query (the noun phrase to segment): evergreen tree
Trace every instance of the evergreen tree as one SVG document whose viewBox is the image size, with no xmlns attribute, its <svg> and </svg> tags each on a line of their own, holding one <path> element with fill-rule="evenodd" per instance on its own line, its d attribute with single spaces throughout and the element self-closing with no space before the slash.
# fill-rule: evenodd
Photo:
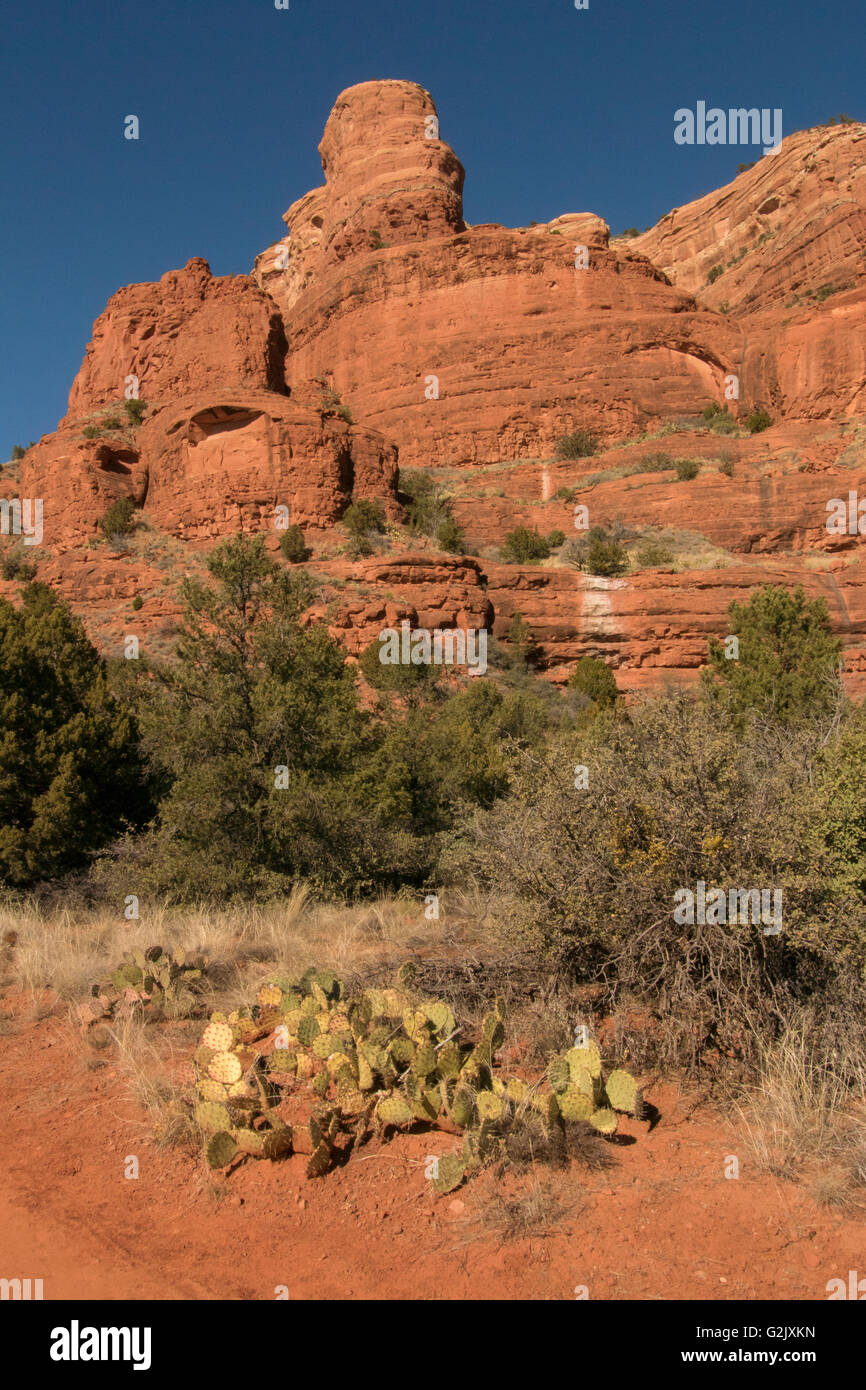
<svg viewBox="0 0 866 1390">
<path fill-rule="evenodd" d="M 709 665 L 704 674 L 705 688 L 737 714 L 754 712 L 789 725 L 805 718 L 826 716 L 838 706 L 842 693 L 840 676 L 841 642 L 831 634 L 827 606 L 823 599 L 807 601 L 800 586 L 792 593 L 782 587 L 763 585 L 744 606 L 734 602 L 729 607 L 730 634 L 738 639 L 737 655 L 727 655 L 725 645 L 714 638 L 709 642 Z"/>
<path fill-rule="evenodd" d="M 15 886 L 26 886 L 83 866 L 89 855 L 126 827 L 141 823 L 149 807 L 137 746 L 135 724 L 110 691 L 105 664 L 89 641 L 80 622 L 45 584 L 31 583 L 22 592 L 22 607 L 0 600 L 0 880 Z"/>
</svg>

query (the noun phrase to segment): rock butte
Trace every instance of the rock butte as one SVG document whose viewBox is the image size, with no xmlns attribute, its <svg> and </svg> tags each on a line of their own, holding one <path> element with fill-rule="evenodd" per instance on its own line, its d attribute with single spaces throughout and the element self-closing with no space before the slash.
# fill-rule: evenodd
<svg viewBox="0 0 866 1390">
<path fill-rule="evenodd" d="M 337 99 L 320 146 L 325 183 L 296 201 L 284 216 L 289 233 L 257 256 L 250 276 L 215 277 L 200 257 L 153 283 L 121 288 L 98 319 L 59 428 L 27 453 L 20 467 L 19 494 L 44 500 L 44 542 L 39 575 L 72 601 L 98 642 L 114 652 L 129 629 L 166 644 L 176 613 L 173 582 L 201 564 L 205 546 L 237 530 L 264 531 L 274 548 L 273 508 L 283 503 L 306 531 L 322 596 L 316 608 L 353 653 L 404 616 L 424 627 L 485 624 L 500 636 L 519 610 L 540 642 L 548 678 L 561 681 L 584 652 L 602 653 L 630 692 L 693 678 L 705 659 L 707 636 L 726 633 L 726 607 L 761 582 L 798 583 L 825 600 L 843 641 L 851 689 L 866 689 L 866 574 L 860 537 L 829 537 L 824 526 L 828 500 L 866 487 L 866 126 L 855 124 L 797 132 L 727 186 L 667 215 L 640 237 L 611 239 L 606 222 L 591 213 L 571 213 L 526 229 L 467 225 L 463 218 L 464 167 L 440 134 L 433 98 L 413 82 L 377 81 L 350 88 Z M 402 467 L 445 469 L 456 517 L 482 555 L 519 522 L 571 531 L 572 509 L 554 494 L 568 485 L 596 522 L 665 528 L 686 537 L 693 568 L 602 580 L 553 564 L 519 567 L 484 558 L 444 556 L 425 540 L 355 564 L 340 556 L 334 527 L 352 498 L 380 499 L 390 520 L 399 522 L 398 461 Z M 765 406 L 776 423 L 758 437 L 724 438 L 705 432 L 697 418 L 707 401 L 723 402 L 727 374 L 739 378 L 738 416 Z M 98 522 L 112 499 L 130 495 L 149 518 L 148 542 L 118 555 L 98 540 Z M 125 382 L 133 374 L 148 411 L 140 427 L 88 438 L 84 428 L 122 411 Z M 658 449 L 707 461 L 696 480 L 678 482 L 672 472 L 635 472 L 635 461 Z M 556 440 L 582 425 L 604 442 L 601 455 L 574 463 L 554 460 Z M 662 441 L 627 442 L 665 428 L 680 430 Z M 138 592 L 146 601 L 134 618 L 128 604 Z"/>
</svg>

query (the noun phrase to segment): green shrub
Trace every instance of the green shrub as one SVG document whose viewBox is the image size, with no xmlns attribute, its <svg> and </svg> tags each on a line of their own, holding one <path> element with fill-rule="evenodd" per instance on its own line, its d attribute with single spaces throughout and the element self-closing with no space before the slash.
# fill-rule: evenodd
<svg viewBox="0 0 866 1390">
<path fill-rule="evenodd" d="M 570 434 L 561 438 L 556 445 L 556 457 L 560 459 L 580 459 L 595 455 L 598 450 L 598 438 L 591 430 L 580 428 Z"/>
<path fill-rule="evenodd" d="M 840 749 L 829 721 L 819 730 L 803 726 L 780 737 L 778 727 L 735 721 L 723 708 L 683 693 L 636 703 L 626 720 L 601 714 L 574 737 L 564 735 L 549 748 L 540 777 L 537 755 L 520 757 L 512 796 L 466 818 L 448 861 L 449 872 L 486 890 L 507 882 L 509 898 L 501 919 L 502 940 L 547 956 L 579 979 L 607 980 L 608 993 L 595 1007 L 606 1013 L 624 996 L 648 1009 L 656 1021 L 653 1063 L 662 1056 L 698 1068 L 707 1047 L 730 1051 L 740 1064 L 754 1064 L 762 1042 L 771 1042 L 799 1008 L 811 1009 L 810 1050 L 825 1063 L 855 1055 L 862 1047 L 866 969 L 866 908 L 861 890 L 866 867 L 866 812 L 856 769 L 866 750 L 860 730 Z M 767 937 L 760 922 L 676 920 L 684 891 L 696 894 L 698 883 L 728 893 L 755 889 L 782 894 L 782 932 Z M 586 788 L 575 790 L 574 763 L 588 767 Z"/>
<path fill-rule="evenodd" d="M 504 560 L 522 564 L 533 563 L 550 556 L 550 544 L 536 529 L 520 526 L 505 535 L 501 548 L 501 555 Z"/>
<path fill-rule="evenodd" d="M 11 459 L 13 461 L 17 461 L 23 458 L 26 452 L 25 448 L 17 444 L 12 446 Z"/>
<path fill-rule="evenodd" d="M 93 424 L 91 424 L 84 427 L 82 431 L 83 436 L 88 439 L 92 439 L 100 437 L 103 432 L 103 427 Z"/>
<path fill-rule="evenodd" d="M 451 513 L 450 494 L 425 470 L 409 470 L 399 475 L 400 499 L 406 509 L 408 526 L 412 533 L 426 535 L 434 539 L 441 548 L 450 553 L 461 553 L 464 541 L 463 531 L 454 520 Z"/>
<path fill-rule="evenodd" d="M 131 606 L 134 611 L 140 611 L 143 606 L 143 598 L 139 595 L 135 595 L 132 600 Z"/>
<path fill-rule="evenodd" d="M 633 238 L 641 235 L 636 227 L 631 227 L 622 231 L 621 236 L 625 238 Z"/>
<path fill-rule="evenodd" d="M 555 529 L 547 536 L 547 543 L 551 551 L 558 549 L 563 545 L 566 539 L 565 533 L 561 530 Z"/>
<path fill-rule="evenodd" d="M 564 548 L 561 557 L 565 562 L 589 573 L 604 577 L 612 577 L 625 573 L 628 567 L 628 557 L 617 535 L 607 531 L 603 526 L 593 526 L 586 533 L 569 541 Z"/>
<path fill-rule="evenodd" d="M 99 528 L 103 535 L 110 540 L 116 537 L 125 537 L 131 535 L 136 528 L 135 515 L 136 510 L 134 501 L 129 496 L 117 499 L 109 506 L 99 523 Z"/>
<path fill-rule="evenodd" d="M 322 388 L 322 394 L 320 406 L 321 414 L 325 417 L 336 416 L 350 424 L 354 423 L 353 416 L 350 408 L 342 403 L 339 393 L 329 386 L 323 378 L 317 378 Z"/>
<path fill-rule="evenodd" d="M 772 418 L 766 410 L 762 409 L 757 409 L 746 419 L 745 424 L 746 428 L 753 434 L 762 432 L 771 426 L 773 422 Z"/>
<path fill-rule="evenodd" d="M 719 418 L 729 414 L 727 408 L 712 400 L 702 409 L 702 418 L 707 422 L 711 422 Z"/>
<path fill-rule="evenodd" d="M 531 627 L 525 620 L 518 609 L 513 615 L 509 624 L 506 639 L 517 660 L 525 665 L 531 665 L 536 662 L 540 654 L 540 648 L 534 638 Z"/>
<path fill-rule="evenodd" d="M 562 500 L 570 504 L 578 494 L 578 490 L 576 487 L 562 486 L 556 491 L 555 498 L 558 500 Z"/>
<path fill-rule="evenodd" d="M 369 538 L 370 534 L 383 534 L 386 529 L 386 519 L 382 505 L 379 501 L 363 498 L 351 503 L 340 520 L 351 536 L 355 538 Z"/>
<path fill-rule="evenodd" d="M 346 549 L 346 553 L 350 559 L 356 559 L 367 558 L 375 553 L 375 547 L 372 540 L 368 534 L 363 534 L 359 535 L 352 535 L 349 540 Z"/>
<path fill-rule="evenodd" d="M 712 433 L 720 435 L 728 435 L 735 434 L 738 429 L 737 421 L 727 412 L 721 412 L 713 421 L 710 425 L 710 429 Z"/>
<path fill-rule="evenodd" d="M 587 571 L 594 576 L 613 577 L 625 573 L 628 566 L 627 554 L 617 539 L 594 537 L 589 542 L 586 565 Z"/>
<path fill-rule="evenodd" d="M 366 681 L 376 690 L 405 696 L 434 684 L 439 674 L 437 668 L 421 663 L 382 662 L 381 657 L 383 647 L 378 637 L 374 638 L 360 653 L 358 659 L 359 668 Z"/>
<path fill-rule="evenodd" d="M 647 569 L 667 567 L 674 563 L 674 557 L 673 552 L 656 540 L 649 539 L 638 548 L 634 558 L 638 567 Z"/>
<path fill-rule="evenodd" d="M 672 456 L 664 452 L 655 452 L 648 455 L 638 463 L 638 470 L 641 472 L 650 472 L 665 471 L 669 469 L 673 469 L 675 465 Z"/>
<path fill-rule="evenodd" d="M 279 544 L 282 555 L 290 563 L 304 563 L 311 553 L 306 544 L 302 528 L 296 524 L 292 524 L 282 533 Z"/>
<path fill-rule="evenodd" d="M 147 408 L 146 403 L 138 398 L 125 399 L 124 407 L 128 420 L 133 426 L 139 425 L 142 421 Z"/>
<path fill-rule="evenodd" d="M 601 659 L 588 654 L 580 659 L 568 679 L 568 687 L 581 693 L 600 708 L 609 708 L 614 706 L 621 697 L 612 669 Z"/>
<path fill-rule="evenodd" d="M 823 599 L 806 601 L 802 587 L 792 591 L 768 584 L 755 591 L 746 605 L 733 602 L 728 610 L 729 633 L 740 641 L 738 659 L 727 659 L 723 644 L 712 638 L 709 645 L 709 664 L 703 676 L 706 688 L 738 716 L 755 712 L 785 725 L 829 715 L 841 701 L 841 685 L 839 676 L 841 641 L 832 635 L 826 603 Z"/>
<path fill-rule="evenodd" d="M 719 464 L 719 471 L 729 478 L 734 476 L 734 465 L 733 460 L 729 457 L 723 457 Z"/>
<path fill-rule="evenodd" d="M 724 268 L 722 265 L 716 264 L 709 271 L 707 283 L 710 285 L 714 284 L 718 278 L 722 276 L 724 272 Z"/>
<path fill-rule="evenodd" d="M 700 471 L 700 464 L 697 460 L 687 459 L 676 459 L 674 465 L 676 470 L 677 480 L 682 481 L 693 480 Z"/>
<path fill-rule="evenodd" d="M 439 524 L 436 533 L 436 540 L 439 546 L 448 553 L 458 554 L 462 552 L 464 543 L 464 531 L 456 522 L 453 517 L 449 516 Z"/>
<path fill-rule="evenodd" d="M 32 581 L 37 571 L 36 562 L 27 562 L 19 552 L 8 550 L 0 555 L 0 575 L 5 580 L 13 580 L 17 579 L 25 583 Z"/>
</svg>

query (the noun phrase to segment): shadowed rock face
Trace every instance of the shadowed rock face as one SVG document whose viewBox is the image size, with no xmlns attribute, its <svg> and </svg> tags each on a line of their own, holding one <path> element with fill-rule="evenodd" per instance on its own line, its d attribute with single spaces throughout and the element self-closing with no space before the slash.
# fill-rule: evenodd
<svg viewBox="0 0 866 1390">
<path fill-rule="evenodd" d="M 725 634 L 727 604 L 763 582 L 799 583 L 826 598 L 835 628 L 843 635 L 852 689 L 866 683 L 866 584 L 859 535 L 827 536 L 826 502 L 866 488 L 866 134 L 863 125 L 799 132 L 727 186 L 669 214 L 641 238 L 613 240 L 603 219 L 585 211 L 524 229 L 464 224 L 464 169 L 441 135 L 433 98 L 415 83 L 388 80 L 351 87 L 335 103 L 320 146 L 325 183 L 297 200 L 285 215 L 288 234 L 257 257 L 251 276 L 214 277 L 200 257 L 159 280 L 118 290 L 96 323 L 62 423 L 21 462 L 20 496 L 43 498 L 45 557 L 39 570 L 107 634 L 123 627 L 122 605 L 138 590 L 154 594 L 135 619 L 140 632 L 174 613 L 168 581 L 139 556 L 116 556 L 90 545 L 109 502 L 130 495 L 164 539 L 203 546 L 238 530 L 265 531 L 274 548 L 273 507 L 286 503 L 314 545 L 323 598 L 318 608 L 352 652 L 405 617 L 423 627 L 484 625 L 502 637 L 516 611 L 530 624 L 550 678 L 561 681 L 584 652 L 604 653 L 627 691 L 695 677 L 711 633 Z M 397 498 L 397 448 L 401 467 L 447 467 L 455 514 L 476 551 L 487 553 L 518 523 L 573 534 L 573 506 L 556 495 L 566 485 L 597 522 L 689 536 L 687 571 L 655 569 L 604 581 L 561 567 L 523 567 L 439 554 L 425 543 L 357 564 L 333 555 L 334 527 L 353 498 L 377 498 L 392 521 L 403 516 Z M 731 374 L 740 385 L 730 412 L 740 420 L 758 405 L 770 409 L 775 426 L 754 438 L 725 438 L 693 429 L 706 402 L 723 402 Z M 598 458 L 554 461 L 557 440 L 580 426 L 594 430 L 604 445 Z M 632 466 L 657 451 L 704 460 L 699 477 L 679 482 L 673 470 Z M 140 427 L 126 422 L 123 398 L 131 376 L 149 410 Z M 691 431 L 634 445 L 635 435 L 686 422 Z"/>
</svg>

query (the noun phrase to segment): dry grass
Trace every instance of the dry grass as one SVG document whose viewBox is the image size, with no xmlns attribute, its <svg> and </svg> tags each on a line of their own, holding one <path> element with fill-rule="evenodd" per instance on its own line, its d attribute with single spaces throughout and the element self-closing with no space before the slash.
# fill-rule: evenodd
<svg viewBox="0 0 866 1390">
<path fill-rule="evenodd" d="M 407 957 L 422 953 L 457 954 L 473 933 L 473 921 L 484 921 L 485 906 L 471 894 L 441 896 L 439 921 L 427 921 L 422 897 L 404 894 L 359 905 L 316 902 L 304 884 L 277 903 L 216 909 L 151 906 L 142 899 L 140 920 L 126 921 L 120 912 L 78 910 L 70 908 L 41 909 L 35 901 L 0 905 L 0 939 L 9 929 L 18 932 L 18 942 L 8 969 L 11 984 L 35 995 L 48 989 L 67 1002 L 88 996 L 91 985 L 121 960 L 125 951 L 141 951 L 153 945 L 202 953 L 209 957 L 209 1007 L 235 1007 L 249 1000 L 250 992 L 272 974 L 300 974 L 311 964 L 336 971 L 350 985 L 377 971 L 393 970 Z"/>
<path fill-rule="evenodd" d="M 473 1230 L 467 1241 L 493 1237 L 501 1244 L 521 1239 L 545 1237 L 558 1233 L 567 1219 L 579 1214 L 576 1198 L 566 1196 L 561 1182 L 557 1183 L 552 1177 L 536 1172 L 520 1191 L 507 1193 L 489 1183 L 469 1191 L 469 1210 L 465 1223 Z"/>
<path fill-rule="evenodd" d="M 761 1170 L 805 1183 L 817 1201 L 845 1208 L 866 1207 L 866 1056 L 847 1056 L 845 1077 L 816 1061 L 811 1041 L 811 1018 L 806 1012 L 791 1022 L 784 1036 L 761 1056 L 760 1082 L 737 1108 L 745 1127 L 752 1156 Z"/>
<path fill-rule="evenodd" d="M 146 1117 L 146 1132 L 162 1146 L 181 1146 L 193 1150 L 201 1145 L 201 1133 L 195 1121 L 191 1097 L 191 1086 L 177 1079 L 180 1063 L 173 1044 L 165 1033 L 157 1033 L 135 1017 L 106 1027 L 117 1052 L 113 1061 L 124 1077 L 129 1088 Z"/>
</svg>

